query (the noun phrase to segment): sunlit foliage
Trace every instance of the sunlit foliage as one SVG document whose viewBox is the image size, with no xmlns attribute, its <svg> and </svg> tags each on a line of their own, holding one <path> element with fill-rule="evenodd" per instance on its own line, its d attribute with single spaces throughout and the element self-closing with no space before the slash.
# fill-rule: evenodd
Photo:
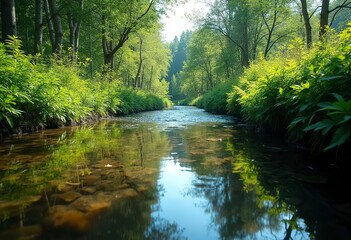
<svg viewBox="0 0 351 240">
<path fill-rule="evenodd" d="M 303 50 L 302 43 L 296 42 L 289 47 L 283 56 L 268 60 L 259 61 L 246 70 L 245 74 L 241 77 L 239 86 L 235 86 L 228 99 L 229 110 L 235 113 L 240 111 L 247 120 L 279 132 L 285 132 L 289 126 L 289 134 L 297 139 L 308 138 L 313 147 L 317 150 L 321 147 L 328 150 L 350 143 L 351 132 L 350 115 L 350 82 L 351 26 L 336 36 L 331 30 L 322 42 L 309 51 Z"/>
</svg>

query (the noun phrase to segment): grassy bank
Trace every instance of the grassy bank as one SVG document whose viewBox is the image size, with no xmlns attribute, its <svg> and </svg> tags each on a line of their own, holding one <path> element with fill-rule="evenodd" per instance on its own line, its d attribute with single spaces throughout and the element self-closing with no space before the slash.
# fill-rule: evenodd
<svg viewBox="0 0 351 240">
<path fill-rule="evenodd" d="M 69 57 L 53 57 L 49 59 L 44 59 L 39 56 L 27 56 L 21 50 L 21 43 L 18 39 L 14 38 L 5 45 L 0 43 L 0 118 L 1 122 L 0 131 L 3 134 L 25 131 L 32 131 L 38 128 L 54 127 L 82 122 L 89 119 L 114 115 L 129 114 L 142 111 L 161 109 L 172 103 L 164 96 L 160 96 L 145 91 L 124 87 L 118 79 L 111 78 L 108 74 L 95 74 L 95 78 L 88 78 L 81 72 L 84 67 L 77 63 L 72 62 Z"/>
</svg>

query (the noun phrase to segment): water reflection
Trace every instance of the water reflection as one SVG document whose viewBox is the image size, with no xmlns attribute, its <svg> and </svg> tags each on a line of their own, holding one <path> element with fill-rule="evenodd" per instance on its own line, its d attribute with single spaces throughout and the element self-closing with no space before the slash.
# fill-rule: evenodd
<svg viewBox="0 0 351 240">
<path fill-rule="evenodd" d="M 350 216 L 337 212 L 319 190 L 319 186 L 325 186 L 326 179 L 316 174 L 303 164 L 304 156 L 272 137 L 260 139 L 258 135 L 238 126 L 228 117 L 208 114 L 201 110 L 187 107 L 178 107 L 172 110 L 144 113 L 102 122 L 87 126 L 46 131 L 36 134 L 30 134 L 15 138 L 4 139 L 0 147 L 0 213 L 3 220 L 0 224 L 0 240 L 30 236 L 34 239 L 332 239 L 348 239 L 350 235 Z"/>
</svg>

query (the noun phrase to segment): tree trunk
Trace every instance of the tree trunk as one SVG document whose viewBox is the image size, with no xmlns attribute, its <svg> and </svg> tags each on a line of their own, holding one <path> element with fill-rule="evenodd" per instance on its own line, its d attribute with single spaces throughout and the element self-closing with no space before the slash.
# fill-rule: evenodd
<svg viewBox="0 0 351 240">
<path fill-rule="evenodd" d="M 328 22 L 329 14 L 329 1 L 331 0 L 322 0 L 322 6 L 320 16 L 320 28 L 319 37 L 321 41 L 326 31 L 327 25 L 328 27 L 329 20 Z"/>
<path fill-rule="evenodd" d="M 312 45 L 312 30 L 310 22 L 309 14 L 308 13 L 307 4 L 306 0 L 301 0 L 302 12 L 303 17 L 304 21 L 305 28 L 306 34 L 306 38 L 307 48 L 310 48 Z"/>
<path fill-rule="evenodd" d="M 89 25 L 89 49 L 90 65 L 90 76 L 92 79 L 93 75 L 93 51 L 92 44 L 91 23 Z"/>
<path fill-rule="evenodd" d="M 50 9 L 49 5 L 48 0 L 44 0 L 44 3 L 46 19 L 48 25 L 48 29 L 49 33 L 50 41 L 52 48 L 52 50 L 55 43 L 54 27 L 53 24 Z"/>
<path fill-rule="evenodd" d="M 267 58 L 268 54 L 268 53 L 273 45 L 272 40 L 273 33 L 274 33 L 277 22 L 277 18 L 278 12 L 277 8 L 277 4 L 275 1 L 275 6 L 272 23 L 269 26 L 269 23 L 264 13 L 262 13 L 262 17 L 265 25 L 267 29 L 268 34 L 266 44 L 264 53 L 264 57 Z"/>
<path fill-rule="evenodd" d="M 41 0 L 36 0 L 35 3 L 35 29 L 34 48 L 34 55 L 40 52 L 41 51 L 42 41 L 42 33 L 43 15 L 43 1 Z"/>
<path fill-rule="evenodd" d="M 9 36 L 12 36 L 17 35 L 16 23 L 15 4 L 15 0 L 1 0 L 1 7 L 2 37 L 2 41 L 4 42 L 9 39 Z"/>
<path fill-rule="evenodd" d="M 142 55 L 142 46 L 143 42 L 141 38 L 140 41 L 139 56 L 139 63 L 137 73 L 135 79 L 135 81 L 134 88 L 139 87 L 140 87 L 140 75 L 143 62 Z"/>
<path fill-rule="evenodd" d="M 53 53 L 59 53 L 61 49 L 63 38 L 63 32 L 62 28 L 61 19 L 60 15 L 58 11 L 57 5 L 55 0 L 48 0 L 50 10 L 54 28 L 54 33 L 55 39 L 54 44 L 52 50 Z"/>
<path fill-rule="evenodd" d="M 152 65 L 151 69 L 149 83 L 147 87 L 147 90 L 150 91 L 151 91 L 151 85 L 153 77 L 153 67 Z"/>
<path fill-rule="evenodd" d="M 248 67 L 249 65 L 250 60 L 249 57 L 249 42 L 247 25 L 247 21 L 245 19 L 245 23 L 243 25 L 243 31 L 242 47 L 241 56 L 242 66 L 244 67 Z"/>
<path fill-rule="evenodd" d="M 70 41 L 70 45 L 71 49 L 73 63 L 77 61 L 77 57 L 79 44 L 79 38 L 81 21 L 80 20 L 75 13 L 71 10 L 68 13 L 69 26 L 70 32 L 70 38 L 69 36 Z M 82 10 L 83 8 L 83 0 L 81 0 L 77 3 L 79 4 L 79 9 Z"/>
<path fill-rule="evenodd" d="M 143 88 L 143 84 L 145 75 L 145 65 L 143 65 L 142 74 L 141 75 L 140 86 L 139 86 L 141 90 Z"/>
</svg>

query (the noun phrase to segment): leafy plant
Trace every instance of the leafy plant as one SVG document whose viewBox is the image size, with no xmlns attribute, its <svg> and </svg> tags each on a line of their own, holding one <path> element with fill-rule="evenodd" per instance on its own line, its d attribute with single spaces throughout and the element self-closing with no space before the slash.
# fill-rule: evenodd
<svg viewBox="0 0 351 240">
<path fill-rule="evenodd" d="M 336 102 L 327 102 L 318 104 L 320 109 L 317 111 L 323 112 L 326 116 L 321 120 L 315 123 L 310 125 L 303 130 L 306 131 L 311 131 L 320 132 L 324 136 L 331 135 L 331 140 L 328 146 L 323 149 L 326 151 L 338 147 L 350 141 L 351 137 L 351 100 L 345 101 L 343 97 L 337 94 L 333 94 L 337 100 Z"/>
</svg>

